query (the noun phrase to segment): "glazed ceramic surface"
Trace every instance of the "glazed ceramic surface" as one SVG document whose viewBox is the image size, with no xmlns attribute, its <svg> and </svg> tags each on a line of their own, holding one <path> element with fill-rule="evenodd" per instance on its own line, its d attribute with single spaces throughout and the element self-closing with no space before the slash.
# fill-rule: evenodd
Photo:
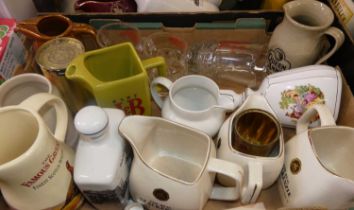
<svg viewBox="0 0 354 210">
<path fill-rule="evenodd" d="M 61 97 L 61 95 L 55 86 L 45 77 L 39 74 L 33 73 L 26 73 L 24 74 L 16 75 L 3 83 L 0 87 L 0 107 L 6 106 L 17 105 L 27 98 L 35 94 L 43 92 L 48 93 Z M 65 143 L 70 145 L 74 150 L 76 146 L 78 141 L 79 135 L 74 127 L 72 118 L 70 113 L 68 113 L 68 128 L 65 139 Z M 54 107 L 49 109 L 41 110 L 40 114 L 48 127 L 54 133 L 56 122 L 56 113 Z"/>
<path fill-rule="evenodd" d="M 138 56 L 132 44 L 130 43 L 123 43 L 87 52 L 76 57 L 69 65 L 64 75 L 69 79 L 78 82 L 92 94 L 95 98 L 97 105 L 106 108 L 118 108 L 122 110 L 128 115 L 151 115 L 151 101 L 149 87 L 149 78 L 146 71 L 152 68 L 157 68 L 160 76 L 166 75 L 167 71 L 167 67 L 163 58 L 159 57 L 150 58 L 142 61 Z"/>
<path fill-rule="evenodd" d="M 252 203 L 256 201 L 262 189 L 268 188 L 270 186 L 276 181 L 280 173 L 284 159 L 284 145 L 283 132 L 281 132 L 274 148 L 269 156 L 259 156 L 246 154 L 237 150 L 233 147 L 233 121 L 240 113 L 246 110 L 263 110 L 275 116 L 275 113 L 274 113 L 264 97 L 258 94 L 254 94 L 247 97 L 243 104 L 224 122 L 220 130 L 216 141 L 217 149 L 217 157 L 224 160 L 239 164 L 243 167 L 246 172 L 244 177 L 248 177 L 248 181 L 247 185 L 255 191 L 252 197 L 244 197 L 241 201 L 244 203 Z M 232 186 L 232 184 L 228 178 L 218 174 L 218 179 L 223 185 Z"/>
<path fill-rule="evenodd" d="M 351 160 L 353 160 L 354 138 L 354 128 L 342 126 L 336 126 L 331 112 L 326 105 L 317 105 L 306 111 L 297 124 L 296 135 L 285 144 L 285 162 L 278 183 L 279 192 L 283 205 L 290 208 L 301 208 L 311 206 L 319 206 L 330 209 L 346 209 L 354 206 L 354 169 Z M 308 124 L 318 113 L 321 121 L 321 126 L 316 128 L 308 129 Z"/>
<path fill-rule="evenodd" d="M 198 75 L 189 75 L 180 78 L 173 82 L 166 78 L 160 77 L 154 79 L 151 84 L 151 93 L 153 98 L 157 104 L 162 110 L 162 117 L 197 129 L 206 133 L 212 138 L 217 132 L 225 119 L 226 113 L 235 109 L 241 101 L 242 96 L 241 96 L 230 90 L 220 90 L 216 83 L 207 77 Z M 164 99 L 161 97 L 156 88 L 160 85 L 169 90 L 168 96 Z"/>
<path fill-rule="evenodd" d="M 64 102 L 59 98 L 53 95 L 46 93 L 38 93 L 26 99 L 18 105 L 4 107 L 0 108 L 1 149 L 0 156 L 0 184 L 2 193 L 6 201 L 12 208 L 19 209 L 38 209 L 61 208 L 69 207 L 73 209 L 78 208 L 82 200 L 82 196 L 74 184 L 72 177 L 74 161 L 74 151 L 68 146 L 64 144 L 64 140 L 66 133 L 68 118 L 68 113 Z M 53 106 L 56 112 L 56 125 L 54 133 L 50 132 L 42 117 L 38 114 L 39 110 L 48 105 Z"/>
<path fill-rule="evenodd" d="M 129 116 L 124 118 L 119 126 L 119 131 L 128 141 L 132 147 L 134 152 L 134 157 L 130 173 L 129 184 L 129 190 L 134 200 L 142 204 L 149 209 L 189 209 L 191 210 L 202 209 L 209 198 L 221 200 L 235 200 L 239 198 L 241 194 L 241 186 L 243 186 L 243 170 L 239 165 L 235 164 L 215 158 L 216 153 L 214 144 L 208 135 L 189 127 L 158 117 L 136 116 Z M 220 173 L 226 175 L 232 179 L 236 186 L 230 188 L 214 185 L 215 173 Z"/>
<path fill-rule="evenodd" d="M 328 59 L 344 42 L 344 33 L 339 29 L 335 27 L 330 27 L 334 19 L 334 15 L 330 8 L 324 3 L 312 0 L 295 0 L 287 3 L 283 6 L 285 15 L 283 20 L 275 29 L 269 42 L 267 56 L 266 69 L 271 73 L 282 71 L 303 66 L 322 63 Z M 326 52 L 322 51 L 327 48 L 325 44 L 326 35 L 331 36 L 335 41 L 334 46 Z"/>
<path fill-rule="evenodd" d="M 316 104 L 326 104 L 330 109 L 334 119 L 337 119 L 340 105 L 342 90 L 342 76 L 340 72 L 331 66 L 321 65 L 311 65 L 309 66 L 297 68 L 286 71 L 273 74 L 266 77 L 262 82 L 259 88 L 256 92 L 262 95 L 266 98 L 267 102 L 272 109 L 283 126 L 291 127 L 295 127 L 297 121 L 306 110 Z M 245 95 L 250 95 L 255 93 L 251 90 L 249 88 Z"/>
</svg>

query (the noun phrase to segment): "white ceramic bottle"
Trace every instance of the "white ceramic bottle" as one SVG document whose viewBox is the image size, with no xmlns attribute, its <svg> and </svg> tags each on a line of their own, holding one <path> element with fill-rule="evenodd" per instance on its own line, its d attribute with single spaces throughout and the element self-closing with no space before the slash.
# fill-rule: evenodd
<svg viewBox="0 0 354 210">
<path fill-rule="evenodd" d="M 109 207 L 118 207 L 115 209 L 123 209 L 128 201 L 128 189 L 127 185 L 129 172 L 132 156 L 130 145 L 118 134 L 118 126 L 124 116 L 124 112 L 118 109 L 102 108 L 95 106 L 86 106 L 76 114 L 74 122 L 76 128 L 80 133 L 80 138 L 77 149 L 75 161 L 74 180 L 88 201 L 98 209 L 105 209 Z"/>
</svg>

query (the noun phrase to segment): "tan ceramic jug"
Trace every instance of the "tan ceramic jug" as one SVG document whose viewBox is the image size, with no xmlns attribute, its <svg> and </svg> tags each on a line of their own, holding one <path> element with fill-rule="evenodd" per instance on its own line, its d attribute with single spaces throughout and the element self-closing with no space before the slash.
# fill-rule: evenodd
<svg viewBox="0 0 354 210">
<path fill-rule="evenodd" d="M 319 64 L 324 62 L 344 43 L 344 35 L 342 31 L 335 27 L 330 27 L 334 19 L 334 14 L 328 6 L 318 1 L 312 0 L 296 0 L 287 3 L 283 6 L 284 10 L 284 19 L 275 29 L 271 37 L 268 48 L 266 68 L 269 73 L 272 73 L 313 64 Z M 326 34 L 334 39 L 334 45 L 330 48 L 326 41 Z"/>
<path fill-rule="evenodd" d="M 61 208 L 74 209 L 78 207 L 83 200 L 81 195 L 73 183 L 72 178 L 74 159 L 74 151 L 68 146 L 63 143 L 65 138 L 68 120 L 68 115 L 66 107 L 63 101 L 56 96 L 46 93 L 39 93 L 28 98 L 18 105 L 4 107 L 0 108 L 0 185 L 2 193 L 6 201 L 11 208 L 20 209 L 38 209 Z M 54 134 L 50 131 L 38 111 L 49 106 L 55 107 L 56 115 L 56 125 Z"/>
<path fill-rule="evenodd" d="M 23 34 L 29 38 L 35 39 L 34 46 L 36 49 L 45 42 L 55 38 L 64 37 L 78 37 L 82 34 L 90 35 L 95 41 L 96 33 L 94 28 L 88 24 L 82 23 L 77 23 L 72 21 L 67 17 L 63 15 L 59 14 L 48 14 L 50 15 L 39 16 L 29 19 L 18 22 L 15 30 Z"/>
</svg>

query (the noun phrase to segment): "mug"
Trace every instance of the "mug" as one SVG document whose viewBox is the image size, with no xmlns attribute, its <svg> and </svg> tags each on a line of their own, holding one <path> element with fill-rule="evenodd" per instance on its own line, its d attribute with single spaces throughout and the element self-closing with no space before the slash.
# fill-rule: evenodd
<svg viewBox="0 0 354 210">
<path fill-rule="evenodd" d="M 189 75 L 180 78 L 173 82 L 165 77 L 156 77 L 151 83 L 150 88 L 152 97 L 158 106 L 162 109 L 161 112 L 162 117 L 191 127 L 207 133 L 212 138 L 218 131 L 226 116 L 226 112 L 233 111 L 240 103 L 242 97 L 231 90 L 220 90 L 217 84 L 212 80 L 207 77 L 199 75 Z M 165 87 L 168 91 L 168 97 L 162 98 L 160 93 L 157 87 Z"/>
<path fill-rule="evenodd" d="M 165 61 L 162 57 L 156 57 L 144 60 L 140 59 L 136 51 L 131 43 L 123 43 L 91 51 L 78 55 L 68 66 L 65 72 L 66 78 L 72 80 L 83 87 L 91 93 L 94 97 L 98 106 L 106 108 L 118 108 L 124 111 L 128 115 L 138 114 L 141 115 L 151 115 L 151 100 L 149 90 L 149 78 L 146 71 L 156 67 L 160 76 L 166 75 L 167 69 Z"/>
<path fill-rule="evenodd" d="M 208 199 L 227 200 L 235 200 L 240 197 L 247 196 L 253 192 L 253 188 L 248 188 L 248 186 L 243 186 L 243 176 L 244 172 L 242 168 L 236 164 L 216 158 L 215 146 L 209 136 L 204 133 L 190 127 L 179 124 L 159 117 L 137 116 L 128 116 L 123 119 L 118 128 L 119 131 L 127 140 L 133 148 L 134 156 L 130 172 L 129 181 L 129 190 L 134 200 L 142 204 L 148 209 L 157 209 L 202 210 Z M 235 186 L 229 187 L 225 187 L 214 184 L 215 176 L 216 173 L 225 175 L 231 178 Z"/>
<path fill-rule="evenodd" d="M 217 158 L 236 163 L 242 166 L 245 171 L 245 175 L 249 177 L 247 185 L 255 190 L 252 197 L 244 197 L 240 202 L 247 203 L 255 203 L 262 189 L 266 189 L 276 182 L 281 170 L 284 160 L 284 145 L 283 132 L 275 114 L 264 97 L 258 94 L 254 94 L 247 97 L 245 101 L 223 124 L 216 139 L 217 154 Z M 235 128 L 241 126 L 237 124 L 242 124 L 241 128 L 239 133 L 243 133 L 249 135 L 256 143 L 253 144 L 239 137 L 236 139 Z M 228 177 L 221 175 L 217 175 L 217 179 L 222 185 L 229 186 L 233 184 Z M 264 144 L 264 140 L 270 140 L 271 144 Z M 270 135 L 270 131 L 273 131 L 273 135 Z M 245 116 L 248 114 L 253 114 L 250 116 Z"/>
<path fill-rule="evenodd" d="M 25 73 L 23 74 L 17 75 L 4 82 L 0 87 L 0 107 L 2 107 L 21 104 L 20 103 L 24 100 L 33 95 L 39 93 L 49 93 L 59 97 L 61 97 L 61 95 L 57 89 L 51 83 L 47 78 L 39 74 L 33 73 Z M 72 117 L 70 113 L 68 113 L 68 125 L 65 139 L 65 143 L 69 145 L 75 149 L 78 141 L 79 135 L 74 126 Z M 54 132 L 56 124 L 56 115 L 54 107 L 43 107 L 43 109 L 39 110 L 39 114 L 43 117 L 44 121 L 50 130 Z"/>
<path fill-rule="evenodd" d="M 334 15 L 331 9 L 326 4 L 313 0 L 295 0 L 284 4 L 284 19 L 275 29 L 269 41 L 268 50 L 266 57 L 266 69 L 269 73 L 273 73 L 299 67 L 315 64 L 320 64 L 324 62 L 337 51 L 344 41 L 345 37 L 343 32 L 339 29 L 335 27 L 330 27 L 334 19 Z M 326 35 L 331 36 L 335 42 L 333 48 L 324 53 L 322 49 L 328 49 L 325 44 Z"/>
<path fill-rule="evenodd" d="M 19 32 L 30 38 L 35 40 L 34 45 L 36 49 L 45 42 L 50 40 L 54 38 L 63 37 L 76 37 L 82 34 L 86 34 L 91 36 L 91 37 L 95 38 L 96 32 L 94 28 L 88 24 L 72 22 L 69 18 L 63 15 L 59 14 L 48 14 L 50 15 L 39 16 L 29 19 L 18 22 L 16 26 L 15 31 Z"/>
<path fill-rule="evenodd" d="M 11 208 L 20 209 L 32 209 L 69 208 L 74 209 L 79 207 L 83 200 L 83 198 L 78 190 L 75 186 L 72 178 L 74 159 L 74 151 L 68 146 L 64 144 L 64 139 L 66 134 L 68 118 L 68 111 L 63 101 L 58 97 L 48 93 L 38 93 L 27 98 L 18 105 L 8 106 L 0 108 L 0 139 L 1 143 L 0 162 L 0 184 L 3 197 Z M 50 106 L 54 108 L 56 115 L 56 123 L 54 133 L 50 131 L 38 112 L 45 106 Z"/>
<path fill-rule="evenodd" d="M 286 152 L 284 165 L 280 176 L 278 180 L 278 188 L 282 203 L 285 207 L 296 208 L 301 208 L 313 206 L 319 206 L 331 209 L 346 209 L 354 206 L 354 169 L 352 165 L 354 145 L 354 128 L 345 126 L 336 126 L 335 121 L 330 111 L 326 105 L 315 105 L 304 113 L 297 123 L 296 131 L 296 135 L 285 144 L 285 148 Z M 319 116 L 322 125 L 308 130 L 308 124 Z"/>
</svg>

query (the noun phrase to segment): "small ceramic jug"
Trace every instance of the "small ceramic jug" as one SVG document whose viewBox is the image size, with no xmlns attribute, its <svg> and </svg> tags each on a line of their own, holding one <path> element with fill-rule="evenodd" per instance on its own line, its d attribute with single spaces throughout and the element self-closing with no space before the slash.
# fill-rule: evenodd
<svg viewBox="0 0 354 210">
<path fill-rule="evenodd" d="M 21 21 L 16 25 L 16 31 L 22 33 L 28 37 L 35 40 L 34 46 L 37 48 L 45 42 L 54 38 L 61 37 L 65 37 L 69 36 L 74 37 L 80 34 L 88 34 L 95 38 L 96 32 L 94 28 L 87 24 L 83 23 L 79 23 L 73 22 L 67 17 L 63 15 L 59 14 L 49 14 L 51 15 L 39 16 L 34 18 Z"/>
<path fill-rule="evenodd" d="M 307 65 L 323 63 L 344 43 L 344 35 L 342 31 L 335 27 L 330 27 L 333 21 L 334 17 L 333 13 L 329 7 L 323 3 L 313 0 L 296 0 L 287 3 L 283 6 L 285 15 L 284 19 L 276 28 L 273 33 L 269 42 L 267 57 L 266 68 L 269 73 L 273 73 Z M 327 48 L 324 43 L 326 35 L 332 36 L 335 42 L 333 47 L 327 52 L 321 52 Z"/>
<path fill-rule="evenodd" d="M 82 202 L 82 197 L 78 190 L 75 186 L 72 178 L 74 159 L 74 152 L 69 146 L 64 144 L 64 140 L 67 128 L 68 118 L 68 112 L 64 103 L 60 98 L 48 93 L 39 93 L 29 97 L 20 104 L 12 106 L 8 106 L 0 108 L 0 140 L 1 144 L 0 159 L 0 182 L 1 190 L 5 200 L 11 208 L 20 209 L 34 209 L 67 208 L 74 209 L 79 207 Z M 53 106 L 56 112 L 56 125 L 54 133 L 50 131 L 38 112 L 48 106 Z"/>
<path fill-rule="evenodd" d="M 180 78 L 173 82 L 164 77 L 156 77 L 151 83 L 150 88 L 152 96 L 157 105 L 162 109 L 162 117 L 191 127 L 207 133 L 211 138 L 215 135 L 224 121 L 227 112 L 234 110 L 242 101 L 242 95 L 237 94 L 231 90 L 220 90 L 217 84 L 212 80 L 207 77 L 198 75 L 188 75 Z M 164 99 L 161 97 L 157 87 L 162 86 L 169 90 L 168 96 Z"/>
</svg>

